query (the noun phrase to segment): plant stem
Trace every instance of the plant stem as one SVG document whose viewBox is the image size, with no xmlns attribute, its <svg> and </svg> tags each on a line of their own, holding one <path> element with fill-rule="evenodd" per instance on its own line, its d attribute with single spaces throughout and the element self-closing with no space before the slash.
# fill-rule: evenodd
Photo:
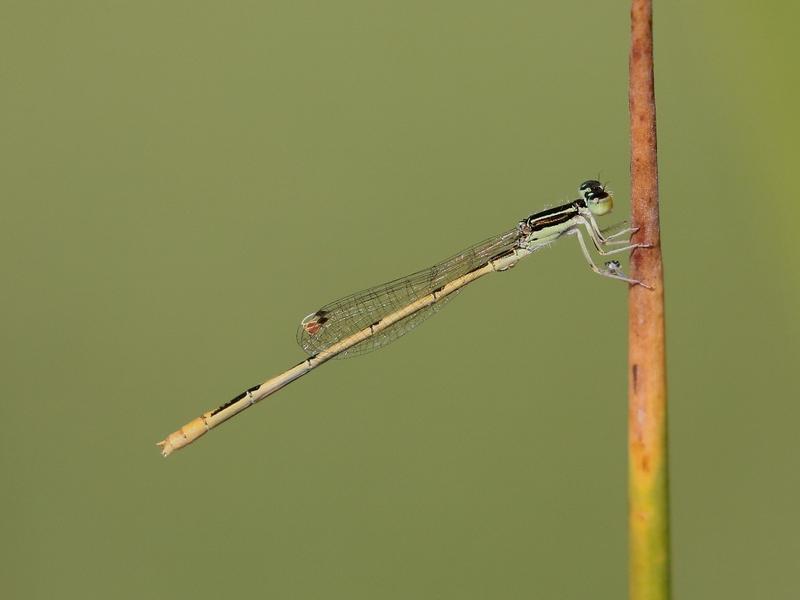
<svg viewBox="0 0 800 600">
<path fill-rule="evenodd" d="M 655 101 L 653 67 L 652 0 L 632 0 L 631 17 L 631 44 L 629 62 L 629 101 L 631 140 L 631 181 L 632 223 L 639 228 L 633 240 L 653 246 L 633 251 L 631 259 L 631 276 L 653 287 L 631 286 L 629 294 L 629 549 L 629 593 L 631 600 L 667 600 L 670 596 L 670 560 L 667 431 L 667 409 L 663 273 L 660 241 Z"/>
</svg>

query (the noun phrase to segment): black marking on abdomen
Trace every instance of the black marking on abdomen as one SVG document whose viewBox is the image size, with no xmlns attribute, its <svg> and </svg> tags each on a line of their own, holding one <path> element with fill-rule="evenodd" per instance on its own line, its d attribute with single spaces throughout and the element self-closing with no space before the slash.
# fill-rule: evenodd
<svg viewBox="0 0 800 600">
<path fill-rule="evenodd" d="M 244 398 L 248 393 L 257 389 L 261 386 L 259 385 L 252 387 L 241 393 L 216 409 L 211 413 L 211 417 L 215 415 Z"/>
<path fill-rule="evenodd" d="M 246 394 L 246 392 L 243 392 L 238 395 L 226 403 L 222 405 L 212 412 L 212 416 L 218 413 L 242 399 Z"/>
</svg>

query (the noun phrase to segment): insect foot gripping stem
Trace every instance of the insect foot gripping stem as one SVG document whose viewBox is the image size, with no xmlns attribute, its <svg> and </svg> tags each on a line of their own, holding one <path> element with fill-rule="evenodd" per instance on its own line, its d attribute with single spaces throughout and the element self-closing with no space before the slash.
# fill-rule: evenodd
<svg viewBox="0 0 800 600">
<path fill-rule="evenodd" d="M 157 443 L 157 446 L 161 447 L 161 453 L 164 457 L 168 456 L 173 452 L 191 443 L 203 435 L 209 430 L 205 420 L 205 418 L 210 415 L 206 414 L 188 423 L 176 431 L 170 434 L 163 440 Z"/>
</svg>

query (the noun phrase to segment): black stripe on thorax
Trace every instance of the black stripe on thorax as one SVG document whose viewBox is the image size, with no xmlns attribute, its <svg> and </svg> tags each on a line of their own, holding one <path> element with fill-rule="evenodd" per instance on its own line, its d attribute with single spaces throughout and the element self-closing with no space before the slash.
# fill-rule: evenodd
<svg viewBox="0 0 800 600">
<path fill-rule="evenodd" d="M 578 214 L 580 209 L 586 207 L 585 201 L 581 198 L 572 202 L 532 214 L 523 221 L 522 225 L 531 233 L 567 222 Z"/>
</svg>

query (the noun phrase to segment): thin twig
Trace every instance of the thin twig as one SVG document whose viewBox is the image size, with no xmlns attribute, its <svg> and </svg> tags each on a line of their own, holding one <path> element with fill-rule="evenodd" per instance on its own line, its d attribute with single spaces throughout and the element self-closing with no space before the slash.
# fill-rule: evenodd
<svg viewBox="0 0 800 600">
<path fill-rule="evenodd" d="M 639 228 L 633 241 L 653 245 L 634 251 L 631 260 L 631 277 L 653 287 L 631 286 L 629 296 L 629 578 L 631 600 L 667 600 L 670 596 L 670 560 L 667 441 L 667 410 L 663 274 L 660 239 L 655 102 L 653 67 L 652 0 L 632 0 L 631 19 L 631 45 L 629 61 L 629 102 L 631 137 L 631 179 L 632 223 Z"/>
</svg>

